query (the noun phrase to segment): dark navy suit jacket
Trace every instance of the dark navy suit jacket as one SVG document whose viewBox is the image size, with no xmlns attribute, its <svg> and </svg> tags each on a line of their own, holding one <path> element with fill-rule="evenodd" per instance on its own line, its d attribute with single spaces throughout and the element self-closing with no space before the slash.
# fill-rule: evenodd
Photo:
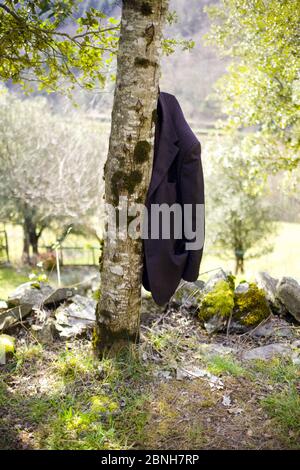
<svg viewBox="0 0 300 470">
<path fill-rule="evenodd" d="M 161 204 L 166 203 L 170 206 L 177 202 L 182 208 L 184 204 L 192 204 L 194 209 L 195 204 L 204 204 L 204 185 L 201 158 L 201 148 L 200 143 L 186 121 L 180 106 L 176 98 L 168 93 L 160 92 L 157 107 L 157 120 L 155 132 L 155 144 L 152 174 L 147 196 L 146 206 L 150 215 L 152 204 Z M 181 239 L 175 239 L 173 235 L 168 239 L 151 239 L 150 229 L 152 224 L 149 216 L 149 238 L 144 240 L 144 260 L 143 283 L 145 289 L 150 291 L 156 303 L 162 305 L 168 302 L 178 286 L 181 279 L 188 281 L 195 281 L 198 277 L 203 248 L 196 250 L 186 251 L 184 233 Z"/>
</svg>

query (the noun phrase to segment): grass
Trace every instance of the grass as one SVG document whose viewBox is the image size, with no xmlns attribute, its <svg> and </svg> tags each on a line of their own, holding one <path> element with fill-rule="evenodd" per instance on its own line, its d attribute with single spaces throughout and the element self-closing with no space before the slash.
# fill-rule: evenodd
<svg viewBox="0 0 300 470">
<path fill-rule="evenodd" d="M 34 431 L 35 437 L 34 446 L 38 448 L 71 450 L 76 449 L 127 449 L 138 439 L 142 439 L 142 434 L 148 415 L 145 405 L 147 397 L 143 392 L 143 388 L 147 382 L 147 370 L 135 354 L 129 352 L 121 354 L 115 359 L 105 358 L 101 361 L 95 359 L 90 349 L 77 346 L 49 355 L 47 351 L 39 346 L 31 345 L 19 349 L 13 360 L 5 366 L 3 377 L 0 381 L 0 404 L 10 416 L 12 420 L 23 421 L 25 430 L 30 434 Z M 0 418 L 0 427 L 3 436 L 0 440 L 0 448 L 12 448 L 12 443 L 7 441 L 7 426 L 4 420 Z M 4 380 L 18 382 L 18 393 L 12 393 Z M 12 440 L 16 441 L 18 437 L 12 436 Z"/>
<path fill-rule="evenodd" d="M 237 360 L 230 356 L 225 356 L 215 355 L 208 358 L 207 361 L 207 369 L 214 374 L 219 375 L 228 374 L 237 377 L 246 375 L 247 371 Z"/>
<path fill-rule="evenodd" d="M 277 278 L 284 276 L 290 276 L 300 280 L 300 267 L 299 263 L 300 253 L 300 246 L 299 242 L 300 236 L 300 223 L 277 222 L 277 232 L 270 240 L 273 244 L 274 251 L 258 258 L 250 259 L 245 261 L 245 274 L 239 278 L 247 278 L 247 280 L 253 280 L 259 271 L 266 271 L 271 275 Z M 204 249 L 204 253 L 201 265 L 201 274 L 209 270 L 218 268 L 222 266 L 223 269 L 234 271 L 235 267 L 235 263 L 234 259 L 222 259 L 214 254 L 213 250 L 207 245 Z M 200 275 L 200 279 L 205 280 L 211 273 Z M 207 243 L 211 237 L 207 232 L 206 237 Z"/>
<path fill-rule="evenodd" d="M 299 448 L 299 437 L 300 405 L 296 387 L 299 382 L 299 367 L 286 359 L 278 358 L 268 362 L 262 361 L 241 363 L 232 355 L 203 356 L 203 345 L 197 334 L 185 334 L 173 324 L 168 327 L 167 320 L 160 329 L 143 329 L 145 340 L 139 348 L 121 352 L 116 358 L 107 356 L 100 361 L 93 356 L 90 342 L 83 340 L 56 343 L 48 347 L 40 345 L 29 336 L 18 342 L 16 352 L 6 365 L 1 367 L 0 390 L 0 448 L 69 449 L 128 449 L 132 448 L 153 449 L 250 448 Z M 222 377 L 223 389 L 210 388 L 205 378 L 184 381 L 176 380 L 174 370 L 178 364 L 196 361 L 214 374 Z M 224 394 L 231 395 L 231 405 L 227 408 L 223 403 Z M 156 372 L 169 372 L 170 378 L 165 376 Z M 246 434 L 247 429 L 253 429 L 251 437 Z M 270 419 L 261 414 L 261 407 Z M 144 353 L 148 356 L 146 360 L 141 359 Z"/>
<path fill-rule="evenodd" d="M 201 449 L 206 443 L 208 439 L 208 434 L 203 422 L 203 416 L 202 412 L 206 413 L 210 407 L 214 407 L 218 399 L 212 396 L 211 392 L 198 381 L 173 381 L 170 383 L 163 383 L 157 384 L 153 393 L 150 404 L 151 412 L 148 420 L 145 426 L 144 435 L 145 449 L 157 449 L 161 450 L 172 449 L 180 450 L 187 449 Z"/>
<path fill-rule="evenodd" d="M 45 437 L 41 440 L 43 448 L 54 449 L 122 449 L 130 447 L 135 439 L 139 436 L 143 430 L 147 415 L 143 408 L 145 397 L 140 393 L 138 385 L 145 380 L 144 371 L 137 359 L 129 353 L 119 357 L 115 360 L 107 358 L 100 362 L 95 360 L 91 354 L 85 354 L 84 359 L 81 353 L 68 352 L 60 356 L 54 366 L 55 370 L 67 381 L 69 390 L 73 390 L 72 397 L 76 398 L 72 404 L 64 405 L 56 411 L 56 415 L 44 430 Z"/>
<path fill-rule="evenodd" d="M 300 434 L 300 397 L 296 387 L 290 387 L 290 389 L 282 392 L 273 394 L 262 400 L 262 404 L 264 408 L 279 427 L 279 431 L 290 444 L 297 446 L 299 446 Z"/>
<path fill-rule="evenodd" d="M 260 400 L 263 408 L 276 424 L 276 430 L 283 440 L 287 443 L 288 447 L 299 448 L 300 432 L 300 398 L 299 393 L 296 387 L 299 383 L 300 373 L 299 365 L 293 364 L 291 360 L 280 358 L 275 358 L 270 361 L 262 361 L 258 360 L 252 363 L 249 367 L 249 372 L 252 376 L 252 380 L 258 379 L 270 384 L 272 389 L 280 389 Z"/>
<path fill-rule="evenodd" d="M 69 406 L 65 403 L 61 407 L 56 417 L 50 421 L 49 425 L 44 427 L 42 434 L 41 441 L 44 449 L 59 450 L 89 450 L 116 449 L 120 448 L 120 444 L 117 438 L 113 423 L 113 419 L 109 419 L 109 415 L 106 423 L 102 418 L 102 414 L 109 413 L 109 406 L 102 413 L 94 409 L 91 405 L 91 399 L 86 402 L 80 402 L 80 397 L 76 403 Z"/>
<path fill-rule="evenodd" d="M 94 372 L 95 364 L 94 359 L 91 354 L 84 355 L 80 350 L 75 352 L 66 350 L 58 355 L 58 359 L 54 362 L 53 366 L 55 370 L 60 376 L 66 380 L 73 381 L 79 378 L 83 380 L 88 377 L 88 375 Z"/>
<path fill-rule="evenodd" d="M 180 347 L 182 345 L 183 341 L 182 337 L 178 333 L 177 331 L 168 331 L 164 332 L 149 332 L 148 339 L 153 349 L 159 353 L 163 353 L 166 357 L 169 351 L 173 357 L 176 357 Z"/>
<path fill-rule="evenodd" d="M 28 342 L 17 347 L 17 351 L 7 364 L 1 368 L 0 391 L 0 448 L 14 449 L 20 447 L 39 449 L 87 450 L 144 448 L 149 449 L 188 449 L 215 448 L 231 448 L 240 444 L 243 439 L 241 433 L 246 433 L 248 421 L 255 430 L 247 445 L 250 449 L 260 446 L 267 429 L 262 429 L 261 413 L 257 413 L 257 407 L 261 406 L 276 425 L 268 428 L 267 433 L 277 433 L 275 446 L 282 448 L 283 441 L 287 448 L 296 447 L 299 434 L 300 406 L 296 388 L 299 370 L 292 363 L 279 359 L 266 363 L 242 364 L 230 355 L 206 357 L 203 364 L 213 373 L 221 376 L 225 389 L 213 390 L 204 379 L 180 381 L 173 378 L 166 380 L 157 378 L 156 371 L 167 366 L 173 347 L 174 357 L 181 351 L 179 345 L 172 336 L 153 338 L 155 351 L 159 350 L 162 356 L 160 364 L 142 361 L 139 350 L 124 351 L 114 358 L 108 356 L 99 361 L 93 356 L 90 343 L 85 340 L 54 344 L 51 348 Z M 230 414 L 222 402 L 227 386 L 232 396 L 232 407 L 244 409 L 242 416 Z M 248 399 L 254 394 L 258 395 L 256 401 Z M 274 384 L 266 394 L 269 384 Z"/>
<path fill-rule="evenodd" d="M 43 346 L 40 344 L 31 344 L 27 345 L 25 344 L 17 349 L 15 353 L 15 365 L 17 369 L 22 369 L 23 366 L 27 364 L 31 364 L 35 361 L 42 358 L 43 356 Z"/>
<path fill-rule="evenodd" d="M 249 367 L 251 372 L 253 376 L 258 376 L 263 379 L 275 384 L 295 384 L 300 378 L 300 370 L 298 365 L 293 364 L 291 360 L 280 358 L 275 358 L 269 361 L 257 360 L 252 363 Z"/>
<path fill-rule="evenodd" d="M 19 285 L 24 282 L 28 282 L 28 273 L 27 269 L 17 270 L 13 268 L 9 267 L 2 267 L 0 270 L 0 299 L 7 299 L 8 295 Z"/>
<path fill-rule="evenodd" d="M 8 223 L 4 225 L 7 232 L 10 258 L 11 263 L 15 264 L 19 264 L 22 256 L 23 238 L 23 230 L 21 225 L 17 225 Z M 91 236 L 87 236 L 76 234 L 71 232 L 66 238 L 63 243 L 63 247 L 69 247 L 88 248 L 92 246 L 96 247 L 98 246 L 98 242 L 96 238 Z M 39 246 L 50 246 L 56 242 L 57 234 L 52 230 L 47 228 L 43 232 L 39 242 Z M 73 253 L 69 256 L 74 258 L 74 262 L 76 262 L 76 254 Z M 80 261 L 84 263 L 83 255 L 81 252 L 80 257 Z M 85 259 L 86 263 L 91 260 Z"/>
</svg>

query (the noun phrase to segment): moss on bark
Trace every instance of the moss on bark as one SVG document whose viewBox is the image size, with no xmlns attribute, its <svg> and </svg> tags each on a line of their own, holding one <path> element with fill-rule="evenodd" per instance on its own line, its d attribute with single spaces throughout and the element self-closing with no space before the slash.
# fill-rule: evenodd
<svg viewBox="0 0 300 470">
<path fill-rule="evenodd" d="M 111 190 L 114 204 L 117 206 L 119 202 L 119 198 L 120 194 L 124 191 L 128 192 L 128 194 L 132 194 L 134 191 L 137 185 L 141 183 L 142 179 L 142 174 L 139 170 L 134 170 L 129 174 L 121 170 L 116 170 L 112 176 L 111 181 Z"/>
<path fill-rule="evenodd" d="M 142 141 L 138 141 L 134 149 L 134 160 L 138 163 L 142 163 L 148 160 L 150 155 L 151 148 L 151 144 L 148 141 L 144 140 Z"/>
<path fill-rule="evenodd" d="M 154 67 L 158 66 L 157 65 L 156 63 L 146 58 L 142 57 L 136 57 L 134 61 L 134 65 L 138 67 L 147 68 L 151 66 Z"/>
</svg>

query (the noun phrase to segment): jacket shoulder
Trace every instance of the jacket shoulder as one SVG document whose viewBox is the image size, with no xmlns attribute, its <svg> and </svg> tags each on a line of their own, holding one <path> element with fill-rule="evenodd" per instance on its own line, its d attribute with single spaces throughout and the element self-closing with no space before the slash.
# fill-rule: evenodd
<svg viewBox="0 0 300 470">
<path fill-rule="evenodd" d="M 160 97 L 167 105 L 175 104 L 179 106 L 179 103 L 176 97 L 172 94 L 165 92 L 160 92 L 159 98 Z"/>
<path fill-rule="evenodd" d="M 165 99 L 176 99 L 175 96 L 169 93 L 161 91 L 160 93 L 160 97 L 164 98 Z"/>
<path fill-rule="evenodd" d="M 165 104 L 168 111 L 172 116 L 172 120 L 176 130 L 179 140 L 184 151 L 191 149 L 195 145 L 201 145 L 198 139 L 187 122 L 184 115 L 181 107 L 176 97 L 170 93 L 164 92 L 160 92 L 160 97 Z"/>
</svg>

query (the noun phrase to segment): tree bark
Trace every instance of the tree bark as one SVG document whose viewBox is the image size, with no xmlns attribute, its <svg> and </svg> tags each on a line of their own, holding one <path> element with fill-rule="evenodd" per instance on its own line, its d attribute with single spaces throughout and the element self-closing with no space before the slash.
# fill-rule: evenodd
<svg viewBox="0 0 300 470">
<path fill-rule="evenodd" d="M 239 272 L 240 270 L 241 274 L 244 274 L 244 258 L 238 257 L 236 257 L 236 261 L 235 274 L 236 276 Z"/>
<path fill-rule="evenodd" d="M 162 28 L 167 7 L 167 0 L 124 0 L 123 4 L 119 47 L 117 61 L 117 78 L 114 99 L 108 156 L 105 166 L 105 201 L 115 207 L 119 207 L 119 196 L 127 196 L 128 206 L 133 202 L 144 203 L 150 181 L 153 159 L 154 134 L 159 82 Z M 140 239 L 134 240 L 128 237 L 124 240 L 118 237 L 114 239 L 107 237 L 105 241 L 101 273 L 101 298 L 97 306 L 94 342 L 95 349 L 100 354 L 107 349 L 117 350 L 131 342 L 137 342 L 139 335 L 139 324 L 141 297 L 142 253 L 142 243 Z"/>
<path fill-rule="evenodd" d="M 24 223 L 23 230 L 23 234 L 24 232 L 23 239 L 23 244 L 22 263 L 24 264 L 29 264 L 30 260 L 30 246 L 28 234 L 25 228 L 25 224 Z"/>
<path fill-rule="evenodd" d="M 39 229 L 35 220 L 36 216 L 34 209 L 27 207 L 23 208 L 24 215 L 23 228 L 24 235 L 23 242 L 23 253 L 22 257 L 23 263 L 30 264 L 30 246 L 32 249 L 32 254 L 36 257 L 39 255 L 38 246 L 39 239 L 46 225 L 41 225 Z"/>
</svg>

